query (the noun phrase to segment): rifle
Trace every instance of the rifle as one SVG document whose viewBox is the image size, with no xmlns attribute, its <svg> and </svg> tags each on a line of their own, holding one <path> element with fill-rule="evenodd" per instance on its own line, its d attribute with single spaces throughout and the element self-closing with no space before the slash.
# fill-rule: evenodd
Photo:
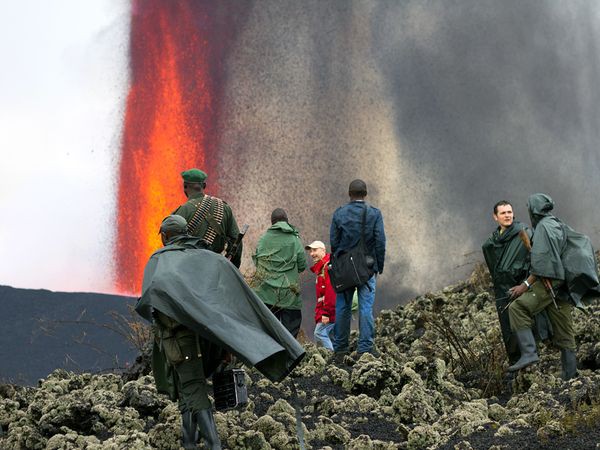
<svg viewBox="0 0 600 450">
<path fill-rule="evenodd" d="M 225 256 L 227 259 L 231 261 L 233 257 L 237 255 L 240 245 L 250 225 L 244 224 L 238 235 L 232 244 L 228 246 Z"/>
</svg>

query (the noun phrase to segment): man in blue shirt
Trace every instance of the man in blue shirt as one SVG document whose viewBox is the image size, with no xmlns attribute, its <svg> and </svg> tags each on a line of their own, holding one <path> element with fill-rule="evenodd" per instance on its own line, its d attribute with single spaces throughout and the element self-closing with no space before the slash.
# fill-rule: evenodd
<svg viewBox="0 0 600 450">
<path fill-rule="evenodd" d="M 330 244 L 334 257 L 345 251 L 355 247 L 361 239 L 363 214 L 366 207 L 366 215 L 364 233 L 367 251 L 374 258 L 373 275 L 364 285 L 337 294 L 336 303 L 336 321 L 334 329 L 334 341 L 333 345 L 336 356 L 341 357 L 348 352 L 352 305 L 352 298 L 356 288 L 358 292 L 359 314 L 359 337 L 357 350 L 359 354 L 367 352 L 374 353 L 373 345 L 374 339 L 374 319 L 372 310 L 375 296 L 376 284 L 376 276 L 384 271 L 385 247 L 386 242 L 382 214 L 378 209 L 366 203 L 367 187 L 363 180 L 357 179 L 351 182 L 349 186 L 350 202 L 335 211 L 330 228 Z"/>
</svg>

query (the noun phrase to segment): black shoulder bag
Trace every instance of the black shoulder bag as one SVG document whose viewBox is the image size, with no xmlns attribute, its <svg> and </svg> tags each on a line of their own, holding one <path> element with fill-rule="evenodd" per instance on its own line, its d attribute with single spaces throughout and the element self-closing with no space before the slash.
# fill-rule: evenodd
<svg viewBox="0 0 600 450">
<path fill-rule="evenodd" d="M 362 227 L 360 240 L 356 246 L 349 250 L 340 252 L 337 256 L 332 256 L 332 260 L 330 264 L 329 273 L 334 290 L 339 293 L 349 289 L 361 286 L 367 282 L 374 274 L 374 260 L 372 256 L 368 254 L 365 241 L 365 225 L 366 221 L 367 205 L 365 204 L 362 220 Z"/>
</svg>

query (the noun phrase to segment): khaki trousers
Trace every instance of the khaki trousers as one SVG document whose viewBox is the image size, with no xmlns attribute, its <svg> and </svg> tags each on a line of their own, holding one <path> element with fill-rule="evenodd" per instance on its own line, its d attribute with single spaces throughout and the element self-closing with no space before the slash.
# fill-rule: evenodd
<svg viewBox="0 0 600 450">
<path fill-rule="evenodd" d="M 545 309 L 553 329 L 553 334 L 552 341 L 557 348 L 576 350 L 575 335 L 572 314 L 573 304 L 563 301 L 557 300 L 558 309 L 554 306 L 551 296 L 545 289 L 541 281 L 537 281 L 533 284 L 531 289 L 511 303 L 508 309 L 511 328 L 514 331 L 530 328 L 532 329 L 534 322 L 532 317 Z"/>
</svg>

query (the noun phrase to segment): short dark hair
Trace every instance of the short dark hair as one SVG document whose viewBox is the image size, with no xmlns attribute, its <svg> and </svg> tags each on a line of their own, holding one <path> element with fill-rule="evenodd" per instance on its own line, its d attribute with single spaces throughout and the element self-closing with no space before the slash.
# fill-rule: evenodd
<svg viewBox="0 0 600 450">
<path fill-rule="evenodd" d="M 274 224 L 280 221 L 283 221 L 287 222 L 288 220 L 287 213 L 281 208 L 277 208 L 271 212 L 271 223 Z"/>
<path fill-rule="evenodd" d="M 509 201 L 505 200 L 500 200 L 502 201 L 498 201 L 494 206 L 493 212 L 495 216 L 497 213 L 498 207 L 501 206 L 508 205 L 512 207 L 512 205 Z"/>
<path fill-rule="evenodd" d="M 355 197 L 365 197 L 367 194 L 367 188 L 366 184 L 363 180 L 359 179 L 355 179 L 350 183 L 349 188 L 349 195 Z"/>
</svg>

